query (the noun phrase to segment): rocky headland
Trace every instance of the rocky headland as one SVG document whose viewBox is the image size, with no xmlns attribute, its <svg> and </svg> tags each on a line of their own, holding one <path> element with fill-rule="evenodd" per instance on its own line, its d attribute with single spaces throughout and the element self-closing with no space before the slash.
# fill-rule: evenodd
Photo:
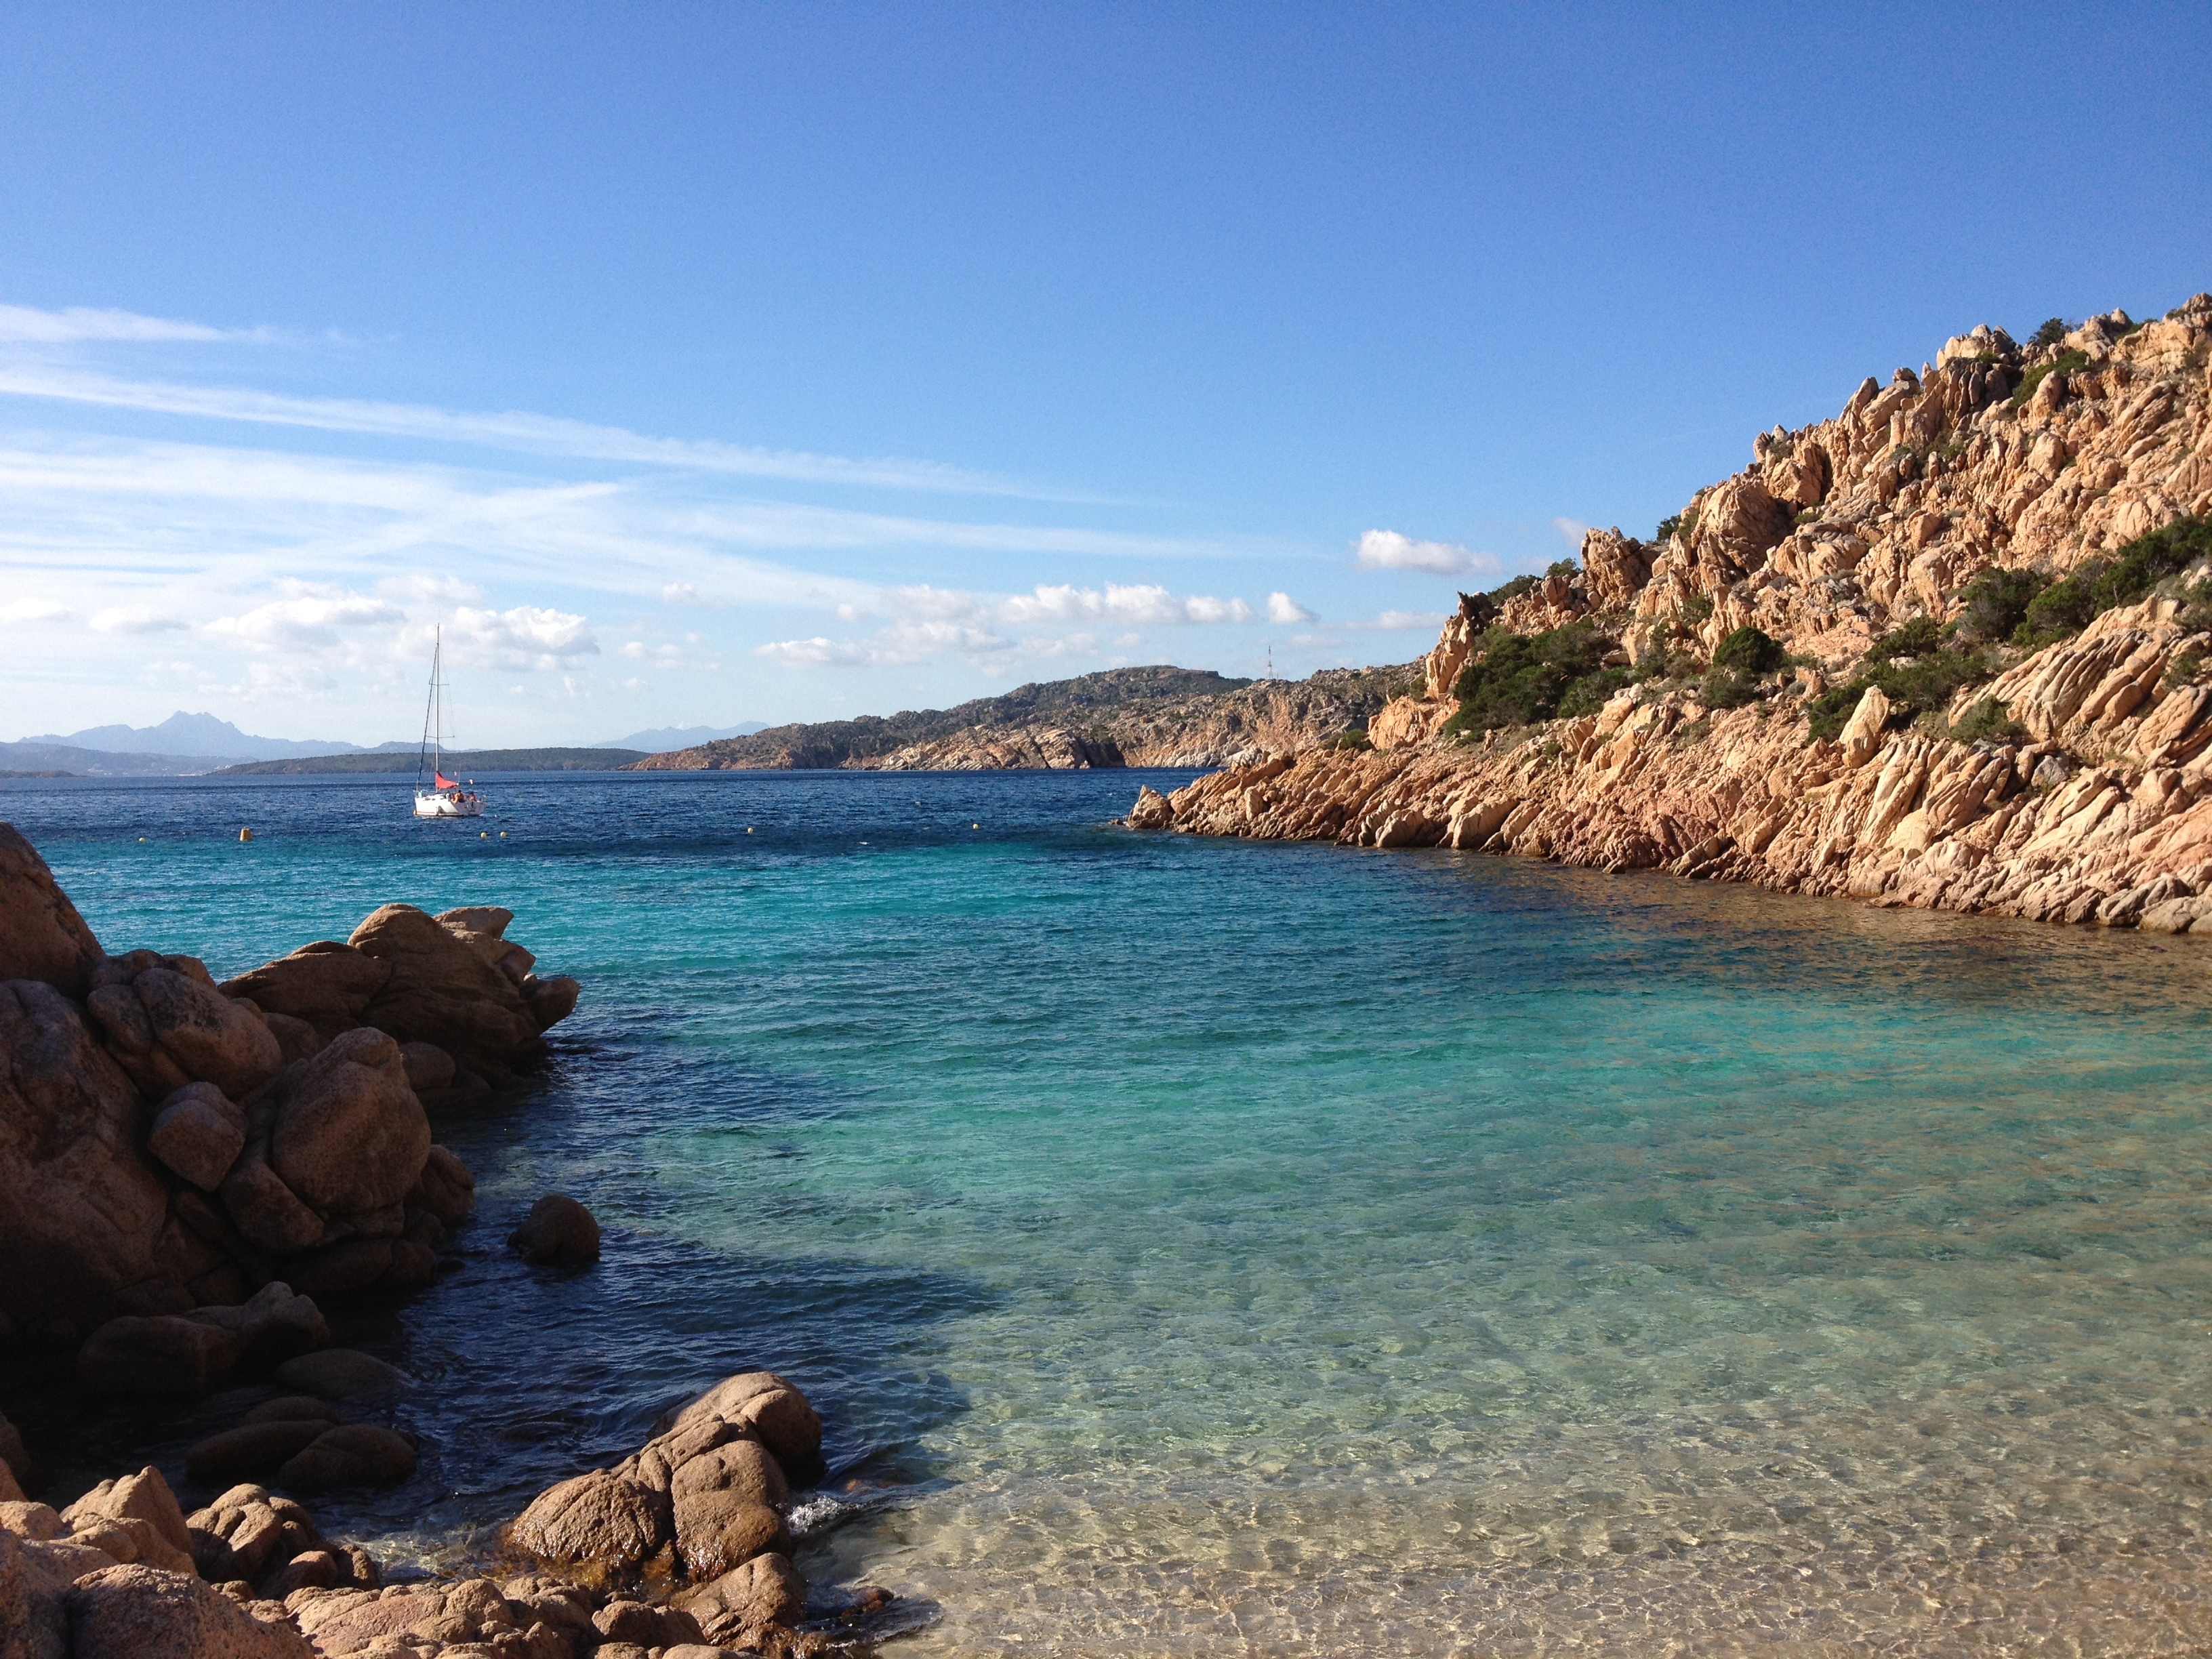
<svg viewBox="0 0 2212 1659">
<path fill-rule="evenodd" d="M 489 1097 L 528 1069 L 580 995 L 574 979 L 540 975 L 502 908 L 380 907 L 344 941 L 316 941 L 221 984 L 191 956 L 105 950 L 27 841 L 0 823 L 0 1357 L 66 1357 L 77 1390 L 153 1410 L 250 1382 L 240 1420 L 192 1443 L 178 1469 L 129 1468 L 86 1491 L 57 1490 L 37 1443 L 0 1415 L 0 1659 L 293 1659 L 355 1654 L 385 1659 L 690 1659 L 821 1652 L 839 1618 L 866 1618 L 890 1598 L 848 1591 L 804 1630 L 808 1590 L 789 1559 L 792 1495 L 822 1477 L 821 1419 L 799 1389 L 769 1372 L 743 1373 L 674 1406 L 633 1457 L 557 1484 L 514 1518 L 471 1575 L 387 1584 L 367 1550 L 325 1538 L 301 1498 L 403 1481 L 416 1471 L 419 1441 L 388 1419 L 413 1379 L 373 1355 L 333 1346 L 325 1308 L 428 1288 L 474 1207 L 474 1176 L 434 1134 L 433 1114 Z M 526 1261 L 579 1270 L 599 1259 L 601 1231 L 585 1206 L 557 1193 L 540 1200 L 507 1242 Z M 186 1489 L 222 1490 L 187 1514 L 170 1476 Z"/>
<path fill-rule="evenodd" d="M 974 700 L 949 709 L 776 727 L 637 761 L 632 770 L 794 769 L 969 770 L 1139 767 L 1178 768 L 1234 766 L 1358 730 L 1395 694 L 1414 683 L 1414 667 L 1324 670 L 1303 681 L 1248 680 L 1163 665 L 1110 670 L 1065 681 L 1026 684 L 1002 696 Z"/>
<path fill-rule="evenodd" d="M 2059 921 L 2212 934 L 2212 295 L 2143 324 L 2117 312 L 2020 343 L 1987 325 L 1946 342 L 1934 363 L 1865 382 L 1833 420 L 1759 434 L 1749 467 L 1698 493 L 1650 541 L 1593 529 L 1576 562 L 1492 595 L 1463 595 L 1413 691 L 1370 720 L 1365 748 L 1307 744 L 1218 772 L 1169 796 L 1143 790 L 1128 823 L 1200 834 L 1509 852 L 1612 870 L 1651 867 L 1784 890 Z"/>
</svg>

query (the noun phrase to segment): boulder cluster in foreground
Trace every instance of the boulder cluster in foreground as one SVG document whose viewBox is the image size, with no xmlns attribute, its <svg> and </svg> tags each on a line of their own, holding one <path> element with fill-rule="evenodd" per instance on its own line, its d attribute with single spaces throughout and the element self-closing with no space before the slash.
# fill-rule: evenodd
<svg viewBox="0 0 2212 1659">
<path fill-rule="evenodd" d="M 822 1474 L 820 1418 L 797 1387 L 767 1371 L 733 1376 L 676 1410 L 632 1457 L 556 1485 L 503 1531 L 500 1575 L 386 1585 L 366 1550 L 325 1538 L 301 1496 L 405 1480 L 416 1468 L 416 1438 L 384 1419 L 412 1380 L 374 1357 L 336 1346 L 318 1299 L 425 1285 L 439 1273 L 441 1242 L 472 1209 L 474 1177 L 432 1134 L 429 1111 L 487 1094 L 527 1063 L 578 998 L 574 979 L 538 977 L 531 953 L 505 938 L 506 909 L 380 908 L 343 943 L 319 941 L 219 985 L 195 957 L 144 951 L 106 953 L 27 842 L 0 824 L 0 1348 L 74 1348 L 76 1379 L 94 1394 L 197 1396 L 230 1379 L 262 1379 L 281 1390 L 188 1449 L 185 1474 L 214 1500 L 186 1515 L 161 1471 L 149 1467 L 106 1480 L 59 1510 L 33 1499 L 42 1478 L 19 1432 L 0 1416 L 0 1659 L 705 1659 L 728 1653 L 814 1654 L 830 1644 L 820 1629 L 798 1630 L 808 1594 L 788 1556 L 791 1493 Z M 549 1194 L 508 1240 L 530 1261 L 579 1268 L 599 1258 L 599 1224 L 574 1199 Z M 890 1598 L 868 1590 L 842 1597 L 842 1614 L 866 1617 Z"/>
<path fill-rule="evenodd" d="M 821 1426 L 811 1402 L 783 1377 L 761 1371 L 731 1377 L 672 1413 L 655 1438 L 614 1468 L 590 1471 L 544 1492 L 505 1533 L 514 1570 L 497 1576 L 385 1584 L 366 1550 L 327 1540 L 300 1503 L 261 1484 L 240 1483 L 187 1516 L 156 1468 L 109 1480 L 61 1510 L 18 1498 L 0 1501 L 0 1659 L 689 1659 L 818 1655 L 832 1644 L 823 1630 L 795 1628 L 805 1613 L 808 1589 L 790 1560 L 786 1514 L 793 1489 L 819 1478 Z M 843 1617 L 863 1618 L 890 1602 L 880 1590 L 843 1596 Z"/>
<path fill-rule="evenodd" d="M 260 1287 L 279 1281 L 311 1297 L 425 1285 L 437 1275 L 439 1243 L 472 1204 L 473 1179 L 457 1157 L 434 1143 L 428 1110 L 490 1091 L 542 1048 L 543 1033 L 575 1006 L 576 981 L 537 976 L 530 952 L 503 937 L 510 913 L 478 906 L 434 917 L 405 904 L 379 908 L 344 942 L 319 941 L 220 985 L 196 957 L 141 949 L 109 955 L 20 833 L 0 824 L 0 1344 L 72 1346 L 118 1316 L 143 1321 L 101 1375 L 129 1387 L 128 1353 L 161 1355 L 149 1377 L 228 1370 L 230 1344 L 204 1321 L 187 1330 L 193 1309 L 241 1305 Z"/>
</svg>

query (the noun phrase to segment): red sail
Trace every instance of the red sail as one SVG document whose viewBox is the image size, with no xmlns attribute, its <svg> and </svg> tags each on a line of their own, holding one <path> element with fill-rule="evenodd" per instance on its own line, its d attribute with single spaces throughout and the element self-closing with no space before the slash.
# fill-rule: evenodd
<svg viewBox="0 0 2212 1659">
<path fill-rule="evenodd" d="M 456 788 L 459 787 L 457 781 L 447 778 L 441 772 L 434 771 L 434 787 L 439 789 L 447 789 Z"/>
</svg>

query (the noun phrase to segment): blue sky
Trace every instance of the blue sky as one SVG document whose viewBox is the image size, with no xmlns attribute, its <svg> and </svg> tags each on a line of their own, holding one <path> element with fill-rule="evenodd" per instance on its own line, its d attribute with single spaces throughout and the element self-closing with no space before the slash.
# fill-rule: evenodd
<svg viewBox="0 0 2212 1659">
<path fill-rule="evenodd" d="M 1753 432 L 1832 414 L 1863 376 L 1921 362 L 1972 325 L 2166 309 L 2212 280 L 2212 12 L 2198 7 L 1581 8 L 572 5 L 70 5 L 0 9 L 0 738 L 205 708 L 264 734 L 377 741 L 415 728 L 431 629 L 447 631 L 465 743 L 585 741 L 659 724 L 817 718 L 927 705 L 1121 663 L 1168 661 L 1241 673 L 1407 659 L 1426 648 L 1452 593 L 1561 556 L 1583 523 L 1641 532 L 1747 459 Z"/>
</svg>

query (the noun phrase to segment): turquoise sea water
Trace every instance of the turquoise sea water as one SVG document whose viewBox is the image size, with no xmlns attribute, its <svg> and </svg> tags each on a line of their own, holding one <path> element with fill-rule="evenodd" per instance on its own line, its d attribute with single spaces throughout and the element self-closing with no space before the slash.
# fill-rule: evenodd
<svg viewBox="0 0 2212 1659">
<path fill-rule="evenodd" d="M 811 1578 L 880 1583 L 937 1615 L 908 1654 L 2174 1653 L 2212 1651 L 2205 1506 L 2212 1482 L 2212 1157 L 2206 944 L 1893 912 L 1481 857 L 1199 841 L 1109 830 L 1137 774 L 510 779 L 481 825 L 416 824 L 383 780 L 150 787 L 0 785 L 0 811 L 36 840 L 108 945 L 194 949 L 221 974 L 350 927 L 377 902 L 508 904 L 515 937 L 587 989 L 533 1091 L 439 1126 L 483 1181 L 464 1272 L 349 1330 L 426 1379 L 402 1415 L 427 1438 L 423 1471 L 400 1492 L 319 1507 L 331 1523 L 400 1559 L 450 1554 L 553 1479 L 628 1450 L 670 1400 L 742 1365 L 785 1370 L 824 1406 L 838 1478 L 803 1516 Z M 498 1244 L 531 1198 L 556 1187 L 585 1199 L 608 1229 L 605 1262 L 580 1276 L 522 1268 Z M 228 1409 L 220 1401 L 157 1431 L 178 1447 Z"/>
</svg>

